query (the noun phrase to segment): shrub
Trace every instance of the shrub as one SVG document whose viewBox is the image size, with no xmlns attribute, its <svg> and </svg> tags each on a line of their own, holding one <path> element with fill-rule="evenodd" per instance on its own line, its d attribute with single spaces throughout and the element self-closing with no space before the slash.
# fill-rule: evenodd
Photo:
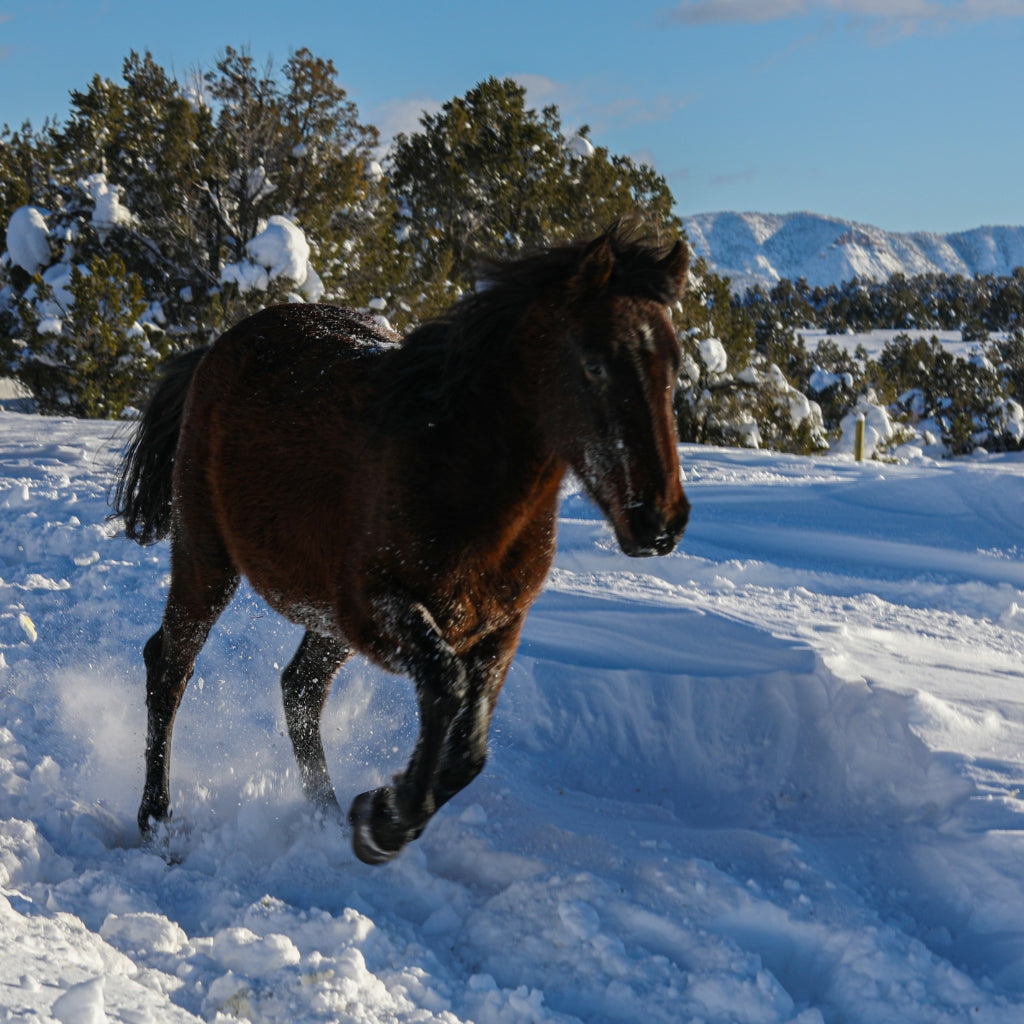
<svg viewBox="0 0 1024 1024">
<path fill-rule="evenodd" d="M 158 330 L 143 327 L 139 321 L 147 307 L 140 278 L 127 272 L 123 260 L 116 254 L 94 257 L 88 267 L 70 266 L 63 280 L 51 275 L 52 284 L 38 277 L 21 302 L 22 337 L 10 345 L 11 367 L 16 377 L 32 390 L 40 411 L 90 418 L 119 416 L 144 391 L 165 344 Z"/>
</svg>

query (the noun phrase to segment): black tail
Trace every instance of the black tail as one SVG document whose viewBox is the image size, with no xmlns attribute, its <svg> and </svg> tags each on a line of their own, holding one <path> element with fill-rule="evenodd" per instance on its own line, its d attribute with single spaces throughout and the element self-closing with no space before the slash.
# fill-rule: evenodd
<svg viewBox="0 0 1024 1024">
<path fill-rule="evenodd" d="M 166 537 L 171 524 L 173 466 L 186 396 L 198 364 L 207 349 L 199 348 L 184 353 L 168 362 L 139 422 L 119 469 L 113 501 L 114 514 L 123 516 L 126 536 L 145 546 Z"/>
</svg>

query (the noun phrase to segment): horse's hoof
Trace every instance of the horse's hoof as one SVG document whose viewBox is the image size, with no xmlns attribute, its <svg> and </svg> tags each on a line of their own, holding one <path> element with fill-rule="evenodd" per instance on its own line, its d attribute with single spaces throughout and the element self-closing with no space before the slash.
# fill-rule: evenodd
<svg viewBox="0 0 1024 1024">
<path fill-rule="evenodd" d="M 180 819 L 174 819 L 170 813 L 161 818 L 149 817 L 145 827 L 142 827 L 140 817 L 140 842 L 141 848 L 153 853 L 170 865 L 177 865 L 185 860 L 191 845 L 191 828 L 188 822 Z"/>
<path fill-rule="evenodd" d="M 154 832 L 163 824 L 170 821 L 173 812 L 168 808 L 161 813 L 144 806 L 138 811 L 137 820 L 140 836 L 144 840 L 151 838 Z"/>
<path fill-rule="evenodd" d="M 349 822 L 353 829 L 352 842 L 354 853 L 363 862 L 372 865 L 379 865 L 394 859 L 414 836 L 400 822 L 393 802 L 394 792 L 390 787 L 383 787 L 361 794 L 354 799 L 349 812 Z"/>
<path fill-rule="evenodd" d="M 314 820 L 324 826 L 344 825 L 345 817 L 332 789 L 327 795 L 314 797 L 311 801 Z"/>
</svg>

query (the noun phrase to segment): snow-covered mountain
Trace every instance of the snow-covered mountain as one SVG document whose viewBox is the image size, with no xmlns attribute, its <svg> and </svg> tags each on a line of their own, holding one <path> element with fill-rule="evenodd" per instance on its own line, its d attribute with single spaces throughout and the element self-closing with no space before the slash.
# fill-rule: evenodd
<svg viewBox="0 0 1024 1024">
<path fill-rule="evenodd" d="M 774 214 L 719 212 L 682 218 L 694 253 L 706 260 L 717 273 L 731 278 L 734 289 L 740 290 L 758 283 L 773 285 L 777 280 L 805 278 L 811 286 L 839 283 L 854 278 L 885 280 L 897 271 L 910 276 L 932 272 L 970 276 L 981 273 L 1007 276 L 1024 263 L 1024 227 L 984 227 L 952 234 L 887 232 L 877 227 L 809 213 Z"/>
</svg>

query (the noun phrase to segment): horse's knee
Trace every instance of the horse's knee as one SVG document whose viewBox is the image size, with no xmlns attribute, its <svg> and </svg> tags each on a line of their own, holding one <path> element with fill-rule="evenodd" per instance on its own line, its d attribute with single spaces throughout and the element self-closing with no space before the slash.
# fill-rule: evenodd
<svg viewBox="0 0 1024 1024">
<path fill-rule="evenodd" d="M 286 719 L 290 730 L 294 728 L 308 728 L 319 720 L 333 680 L 340 667 L 351 656 L 351 649 L 346 645 L 335 640 L 307 632 L 295 655 L 283 672 L 281 678 L 282 697 Z"/>
</svg>

